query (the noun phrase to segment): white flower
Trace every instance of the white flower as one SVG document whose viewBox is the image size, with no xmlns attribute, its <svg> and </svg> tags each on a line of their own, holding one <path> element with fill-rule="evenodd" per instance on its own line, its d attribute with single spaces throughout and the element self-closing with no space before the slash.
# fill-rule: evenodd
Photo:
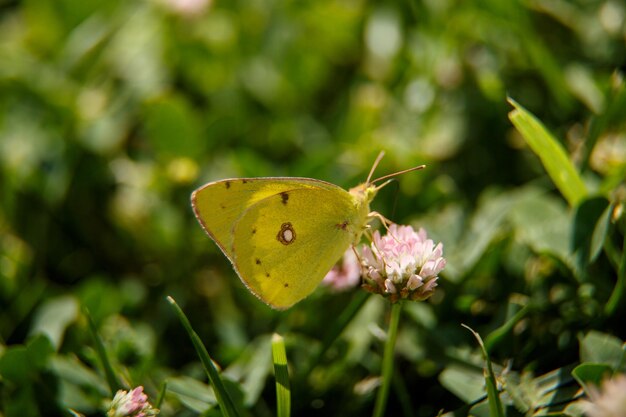
<svg viewBox="0 0 626 417">
<path fill-rule="evenodd" d="M 118 390 L 109 407 L 108 417 L 143 417 L 154 416 L 158 414 L 159 410 L 152 407 L 148 401 L 147 395 L 143 393 L 143 386 L 138 386 L 129 392 L 122 390 Z"/>
<path fill-rule="evenodd" d="M 372 245 L 363 247 L 363 263 L 365 282 L 364 286 L 367 290 L 390 297 L 392 302 L 400 299 L 423 300 L 432 295 L 437 284 L 438 275 L 445 266 L 446 262 L 443 256 L 443 247 L 442 243 L 435 244 L 421 227 L 417 233 L 411 226 L 399 226 L 393 223 L 389 228 L 388 233 L 382 237 L 378 231 L 374 232 Z"/>
<path fill-rule="evenodd" d="M 590 393 L 590 401 L 586 401 L 584 405 L 585 415 L 589 417 L 626 417 L 626 375 L 622 374 L 613 377 L 613 378 L 604 380 L 600 391 L 593 387 Z"/>
</svg>

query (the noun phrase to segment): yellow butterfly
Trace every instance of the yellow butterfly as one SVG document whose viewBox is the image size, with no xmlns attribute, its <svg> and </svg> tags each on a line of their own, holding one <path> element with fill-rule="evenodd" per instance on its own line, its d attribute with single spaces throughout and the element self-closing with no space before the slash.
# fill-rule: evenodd
<svg viewBox="0 0 626 417">
<path fill-rule="evenodd" d="M 276 309 L 286 309 L 310 295 L 348 248 L 358 244 L 372 217 L 381 215 L 370 213 L 369 205 L 379 189 L 389 182 L 375 187 L 375 183 L 403 173 L 423 168 L 423 165 L 389 175 L 370 181 L 372 174 L 383 155 L 381 151 L 371 170 L 366 182 L 347 191 L 336 185 L 316 179 L 292 177 L 278 177 L 226 179 L 209 183 L 194 191 L 191 196 L 192 207 L 200 224 L 231 262 L 235 270 L 248 289 L 264 302 Z"/>
</svg>

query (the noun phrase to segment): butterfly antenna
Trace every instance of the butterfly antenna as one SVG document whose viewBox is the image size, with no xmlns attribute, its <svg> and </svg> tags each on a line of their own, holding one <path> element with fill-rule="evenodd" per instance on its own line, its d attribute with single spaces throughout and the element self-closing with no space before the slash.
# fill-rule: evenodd
<svg viewBox="0 0 626 417">
<path fill-rule="evenodd" d="M 404 170 L 400 171 L 380 177 L 370 182 L 373 183 L 371 184 L 381 181 L 400 175 L 406 173 L 418 170 L 424 169 L 427 165 L 422 165 L 414 167 Z M 382 185 L 377 188 L 381 188 L 388 184 L 391 181 L 387 181 Z M 370 183 L 369 180 L 369 176 L 368 179 L 368 183 Z"/>
<path fill-rule="evenodd" d="M 366 181 L 366 184 L 371 184 L 378 180 L 375 180 L 370 182 L 371 178 L 372 177 L 375 170 L 382 159 L 384 157 L 385 153 L 384 151 L 381 151 L 378 155 L 373 164 Z"/>
</svg>

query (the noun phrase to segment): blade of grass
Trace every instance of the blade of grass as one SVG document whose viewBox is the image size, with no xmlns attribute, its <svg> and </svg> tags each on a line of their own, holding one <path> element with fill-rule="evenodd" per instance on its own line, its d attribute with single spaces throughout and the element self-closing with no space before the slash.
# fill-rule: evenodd
<svg viewBox="0 0 626 417">
<path fill-rule="evenodd" d="M 274 333 L 272 337 L 272 352 L 274 367 L 276 383 L 277 409 L 277 417 L 289 417 L 291 400 L 290 393 L 290 385 L 286 353 L 285 348 L 284 338 L 278 334 Z"/>
<path fill-rule="evenodd" d="M 527 304 L 514 314 L 508 321 L 498 328 L 492 331 L 486 338 L 484 343 L 486 348 L 487 352 L 491 352 L 497 344 L 504 340 L 511 331 L 516 324 L 526 316 L 530 308 Z"/>
<path fill-rule="evenodd" d="M 104 344 L 97 331 L 95 323 L 86 307 L 83 311 L 87 319 L 89 329 L 94 341 L 96 352 L 101 362 L 110 391 L 112 396 L 119 390 L 123 388 L 123 387 L 116 374 L 108 357 Z"/>
<path fill-rule="evenodd" d="M 489 407 L 489 415 L 493 417 L 505 417 L 504 409 L 500 399 L 496 381 L 489 355 L 479 334 L 469 327 L 464 324 L 461 325 L 469 330 L 477 340 L 481 348 L 486 364 L 484 371 Z"/>
<path fill-rule="evenodd" d="M 382 370 L 381 374 L 382 382 L 377 394 L 373 415 L 373 417 L 383 417 L 384 415 L 390 387 L 391 386 L 394 363 L 394 353 L 402 307 L 402 302 L 398 302 L 391 305 L 391 316 L 383 355 Z"/>
<path fill-rule="evenodd" d="M 614 288 L 612 293 L 605 307 L 605 314 L 610 317 L 614 315 L 616 311 L 621 304 L 624 297 L 626 293 L 626 236 L 625 234 L 624 239 L 621 261 L 618 270 L 618 274 L 617 281 Z"/>
<path fill-rule="evenodd" d="M 393 381 L 394 393 L 395 393 L 404 416 L 407 417 L 415 416 L 416 414 L 411 402 L 411 397 L 407 388 L 407 386 L 401 374 L 402 373 L 394 372 L 393 375 Z"/>
<path fill-rule="evenodd" d="M 187 332 L 198 355 L 213 387 L 218 404 L 223 415 L 227 417 L 233 417 L 240 416 L 230 396 L 226 390 L 223 382 L 206 348 L 197 334 L 193 329 L 187 317 L 172 297 L 168 296 L 167 301 L 171 304 L 183 326 Z"/>
<path fill-rule="evenodd" d="M 509 118 L 519 132 L 533 151 L 540 159 L 548 174 L 556 186 L 568 202 L 571 207 L 575 207 L 587 194 L 586 188 L 580 176 L 562 146 L 536 117 L 515 101 L 509 97 L 508 102 L 515 108 L 509 114 Z"/>
<path fill-rule="evenodd" d="M 167 382 L 165 379 L 161 385 L 160 391 L 154 406 L 158 409 L 160 409 L 165 396 L 166 390 L 167 392 Z"/>
</svg>

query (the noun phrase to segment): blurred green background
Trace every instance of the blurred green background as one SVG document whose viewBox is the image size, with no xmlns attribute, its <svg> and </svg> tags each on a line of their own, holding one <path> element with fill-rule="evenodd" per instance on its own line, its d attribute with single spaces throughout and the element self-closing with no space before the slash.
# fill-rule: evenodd
<svg viewBox="0 0 626 417">
<path fill-rule="evenodd" d="M 407 305 L 401 326 L 389 415 L 432 416 L 440 410 L 466 412 L 474 400 L 463 385 L 481 373 L 481 359 L 473 336 L 459 325 L 465 322 L 484 336 L 502 331 L 489 350 L 494 361 L 524 375 L 539 375 L 579 361 L 579 336 L 593 329 L 625 339 L 623 299 L 608 313 L 604 307 L 614 291 L 623 250 L 624 223 L 619 210 L 626 194 L 626 95 L 622 78 L 626 62 L 626 5 L 620 0 L 405 1 L 321 0 L 291 2 L 279 0 L 216 1 L 206 0 L 0 0 L 0 416 L 61 415 L 70 407 L 86 415 L 100 415 L 108 391 L 83 311 L 88 308 L 118 373 L 130 386 L 143 385 L 153 398 L 164 380 L 169 382 L 162 415 L 213 415 L 215 403 L 189 340 L 164 298 L 171 294 L 182 307 L 215 360 L 226 370 L 251 415 L 274 416 L 275 398 L 270 373 L 269 335 L 276 330 L 286 337 L 291 373 L 297 376 L 357 290 L 337 295 L 323 288 L 285 313 L 271 310 L 247 292 L 220 251 L 198 226 L 189 205 L 190 192 L 204 183 L 228 177 L 303 176 L 329 181 L 347 188 L 364 181 L 375 157 L 382 149 L 387 153 L 376 173 L 382 175 L 424 163 L 428 169 L 403 176 L 380 193 L 372 207 L 398 223 L 425 227 L 434 240 L 443 242 L 448 264 L 435 295 L 429 302 Z M 293 380 L 294 415 L 370 415 L 380 364 L 387 303 L 373 295 L 309 375 Z M 539 118 L 561 143 L 579 169 L 591 196 L 583 207 L 570 207 L 553 185 L 541 163 L 509 120 L 509 95 Z M 578 243 L 593 242 L 591 255 L 581 259 Z"/>
</svg>

